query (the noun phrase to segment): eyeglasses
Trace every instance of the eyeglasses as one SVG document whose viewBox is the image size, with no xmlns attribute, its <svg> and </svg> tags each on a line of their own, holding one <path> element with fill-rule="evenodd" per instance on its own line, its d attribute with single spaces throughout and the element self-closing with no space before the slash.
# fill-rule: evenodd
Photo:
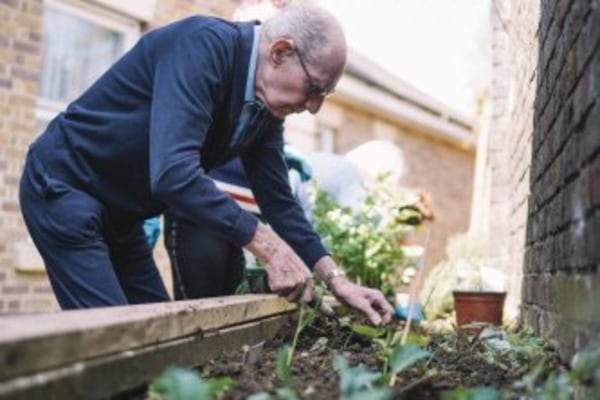
<svg viewBox="0 0 600 400">
<path fill-rule="evenodd" d="M 309 85 L 307 92 L 307 99 L 314 98 L 320 98 L 325 97 L 333 93 L 333 89 L 328 89 L 316 84 L 314 80 L 309 73 L 299 50 L 296 47 L 295 51 L 301 66 L 305 74 L 308 81 Z"/>
</svg>

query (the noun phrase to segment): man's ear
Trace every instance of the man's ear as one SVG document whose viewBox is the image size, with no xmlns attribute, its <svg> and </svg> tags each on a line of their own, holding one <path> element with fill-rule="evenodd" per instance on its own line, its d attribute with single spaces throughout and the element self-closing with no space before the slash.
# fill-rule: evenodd
<svg viewBox="0 0 600 400">
<path fill-rule="evenodd" d="M 294 45 L 292 39 L 277 39 L 271 43 L 270 48 L 270 59 L 272 63 L 276 66 L 280 65 L 284 62 L 286 58 L 290 57 L 294 52 Z"/>
</svg>

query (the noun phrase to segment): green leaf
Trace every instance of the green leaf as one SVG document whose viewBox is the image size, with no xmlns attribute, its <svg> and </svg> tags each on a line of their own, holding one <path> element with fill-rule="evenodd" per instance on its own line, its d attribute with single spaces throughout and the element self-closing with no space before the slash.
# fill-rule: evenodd
<svg viewBox="0 0 600 400">
<path fill-rule="evenodd" d="M 551 373 L 544 385 L 537 394 L 536 399 L 539 400 L 570 400 L 573 389 L 571 383 L 567 374 L 561 374 Z"/>
<path fill-rule="evenodd" d="M 260 392 L 251 395 L 246 398 L 246 400 L 270 400 L 271 398 L 271 396 L 266 392 Z"/>
<path fill-rule="evenodd" d="M 276 392 L 279 399 L 284 400 L 297 400 L 301 399 L 299 397 L 293 389 L 289 387 L 285 387 L 281 388 L 278 388 Z"/>
<path fill-rule="evenodd" d="M 410 331 L 408 335 L 407 342 L 415 344 L 421 347 L 425 347 L 429 344 L 430 340 L 431 339 L 427 336 L 418 334 L 414 332 Z M 397 344 L 397 341 L 392 342 Z"/>
<path fill-rule="evenodd" d="M 151 383 L 149 390 L 150 394 L 158 395 L 166 400 L 185 400 L 208 399 L 211 397 L 210 384 L 204 381 L 196 371 L 188 369 L 176 367 L 170 367 L 162 374 Z"/>
<path fill-rule="evenodd" d="M 382 337 L 386 332 L 384 328 L 378 328 L 367 325 L 359 324 L 355 324 L 351 326 L 351 330 L 356 333 L 371 339 Z"/>
<path fill-rule="evenodd" d="M 364 390 L 355 392 L 349 396 L 343 397 L 342 396 L 342 400 L 388 400 L 391 396 L 391 392 L 389 388 L 376 388 L 372 389 Z"/>
<path fill-rule="evenodd" d="M 342 356 L 336 355 L 333 361 L 333 366 L 340 376 L 340 394 L 344 400 L 352 398 L 355 394 L 359 392 L 363 394 L 372 391 L 374 383 L 381 377 L 381 373 L 369 371 L 362 363 L 355 367 L 348 367 L 348 363 Z"/>
<path fill-rule="evenodd" d="M 431 355 L 428 351 L 424 350 L 415 344 L 410 343 L 403 346 L 399 345 L 395 347 L 390 356 L 390 368 L 392 373 L 396 374 L 410 367 L 418 361 Z"/>
<path fill-rule="evenodd" d="M 230 389 L 234 382 L 233 378 L 227 377 L 220 377 L 218 378 L 214 378 L 207 381 L 210 387 L 211 396 L 218 398 L 224 394 Z"/>
<path fill-rule="evenodd" d="M 479 387 L 477 388 L 461 388 L 455 389 L 451 391 L 443 393 L 442 400 L 501 400 L 502 398 L 501 393 L 494 388 L 484 387 Z"/>
<path fill-rule="evenodd" d="M 600 347 L 596 346 L 588 346 L 577 352 L 573 358 L 571 376 L 575 381 L 584 381 L 594 376 L 594 374 L 598 374 L 600 367 Z"/>
<path fill-rule="evenodd" d="M 287 363 L 288 357 L 291 350 L 289 345 L 287 343 L 279 350 L 276 356 L 276 374 L 281 383 L 286 386 L 290 386 L 291 382 L 291 373 L 290 368 Z"/>
</svg>

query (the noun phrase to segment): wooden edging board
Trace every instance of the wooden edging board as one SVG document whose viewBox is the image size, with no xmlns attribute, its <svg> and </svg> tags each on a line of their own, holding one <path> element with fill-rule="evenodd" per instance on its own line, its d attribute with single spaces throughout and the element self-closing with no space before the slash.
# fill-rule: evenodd
<svg viewBox="0 0 600 400">
<path fill-rule="evenodd" d="M 150 382 L 170 365 L 187 366 L 197 366 L 216 356 L 226 349 L 239 349 L 245 344 L 254 345 L 274 336 L 289 317 L 284 314 L 234 326 L 229 328 L 216 330 L 204 336 L 194 335 L 158 344 L 148 345 L 144 347 L 73 363 L 49 370 L 15 378 L 0 383 L 0 398 L 13 400 L 62 399 L 106 399 Z"/>
<path fill-rule="evenodd" d="M 44 314 L 0 317 L 0 384 L 9 378 L 59 367 L 80 361 L 158 344 L 186 337 L 202 338 L 212 331 L 292 311 L 296 306 L 275 295 L 242 295 L 216 298 L 85 310 L 67 311 Z"/>
</svg>

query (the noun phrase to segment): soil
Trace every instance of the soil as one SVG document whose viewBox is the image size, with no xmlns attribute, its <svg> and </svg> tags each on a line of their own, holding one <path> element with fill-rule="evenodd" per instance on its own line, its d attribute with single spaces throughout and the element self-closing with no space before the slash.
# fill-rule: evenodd
<svg viewBox="0 0 600 400">
<path fill-rule="evenodd" d="M 501 389 L 507 389 L 518 376 L 509 373 L 498 366 L 488 364 L 477 354 L 477 344 L 468 337 L 454 336 L 454 343 L 449 347 L 447 337 L 429 335 L 431 339 L 427 348 L 434 355 L 427 361 L 420 362 L 412 368 L 400 374 L 392 391 L 394 399 L 438 399 L 444 391 L 459 387 L 491 386 Z M 329 319 L 320 316 L 308 327 L 301 334 L 292 365 L 292 377 L 294 390 L 304 399 L 339 399 L 338 376 L 332 366 L 332 358 L 334 354 L 342 354 L 352 366 L 361 363 L 373 370 L 381 370 L 381 364 L 376 355 L 377 348 L 367 339 L 354 333 L 347 327 L 341 327 Z M 212 377 L 228 376 L 234 379 L 235 384 L 228 392 L 224 399 L 243 399 L 252 394 L 264 391 L 274 394 L 276 389 L 281 386 L 275 374 L 275 362 L 277 352 L 283 345 L 292 341 L 295 325 L 291 322 L 277 337 L 253 349 L 228 352 L 204 366 L 201 373 Z M 422 380 L 425 372 L 434 370 L 438 372 L 431 379 Z M 326 344 L 320 346 L 316 343 L 323 343 L 326 339 Z"/>
</svg>

